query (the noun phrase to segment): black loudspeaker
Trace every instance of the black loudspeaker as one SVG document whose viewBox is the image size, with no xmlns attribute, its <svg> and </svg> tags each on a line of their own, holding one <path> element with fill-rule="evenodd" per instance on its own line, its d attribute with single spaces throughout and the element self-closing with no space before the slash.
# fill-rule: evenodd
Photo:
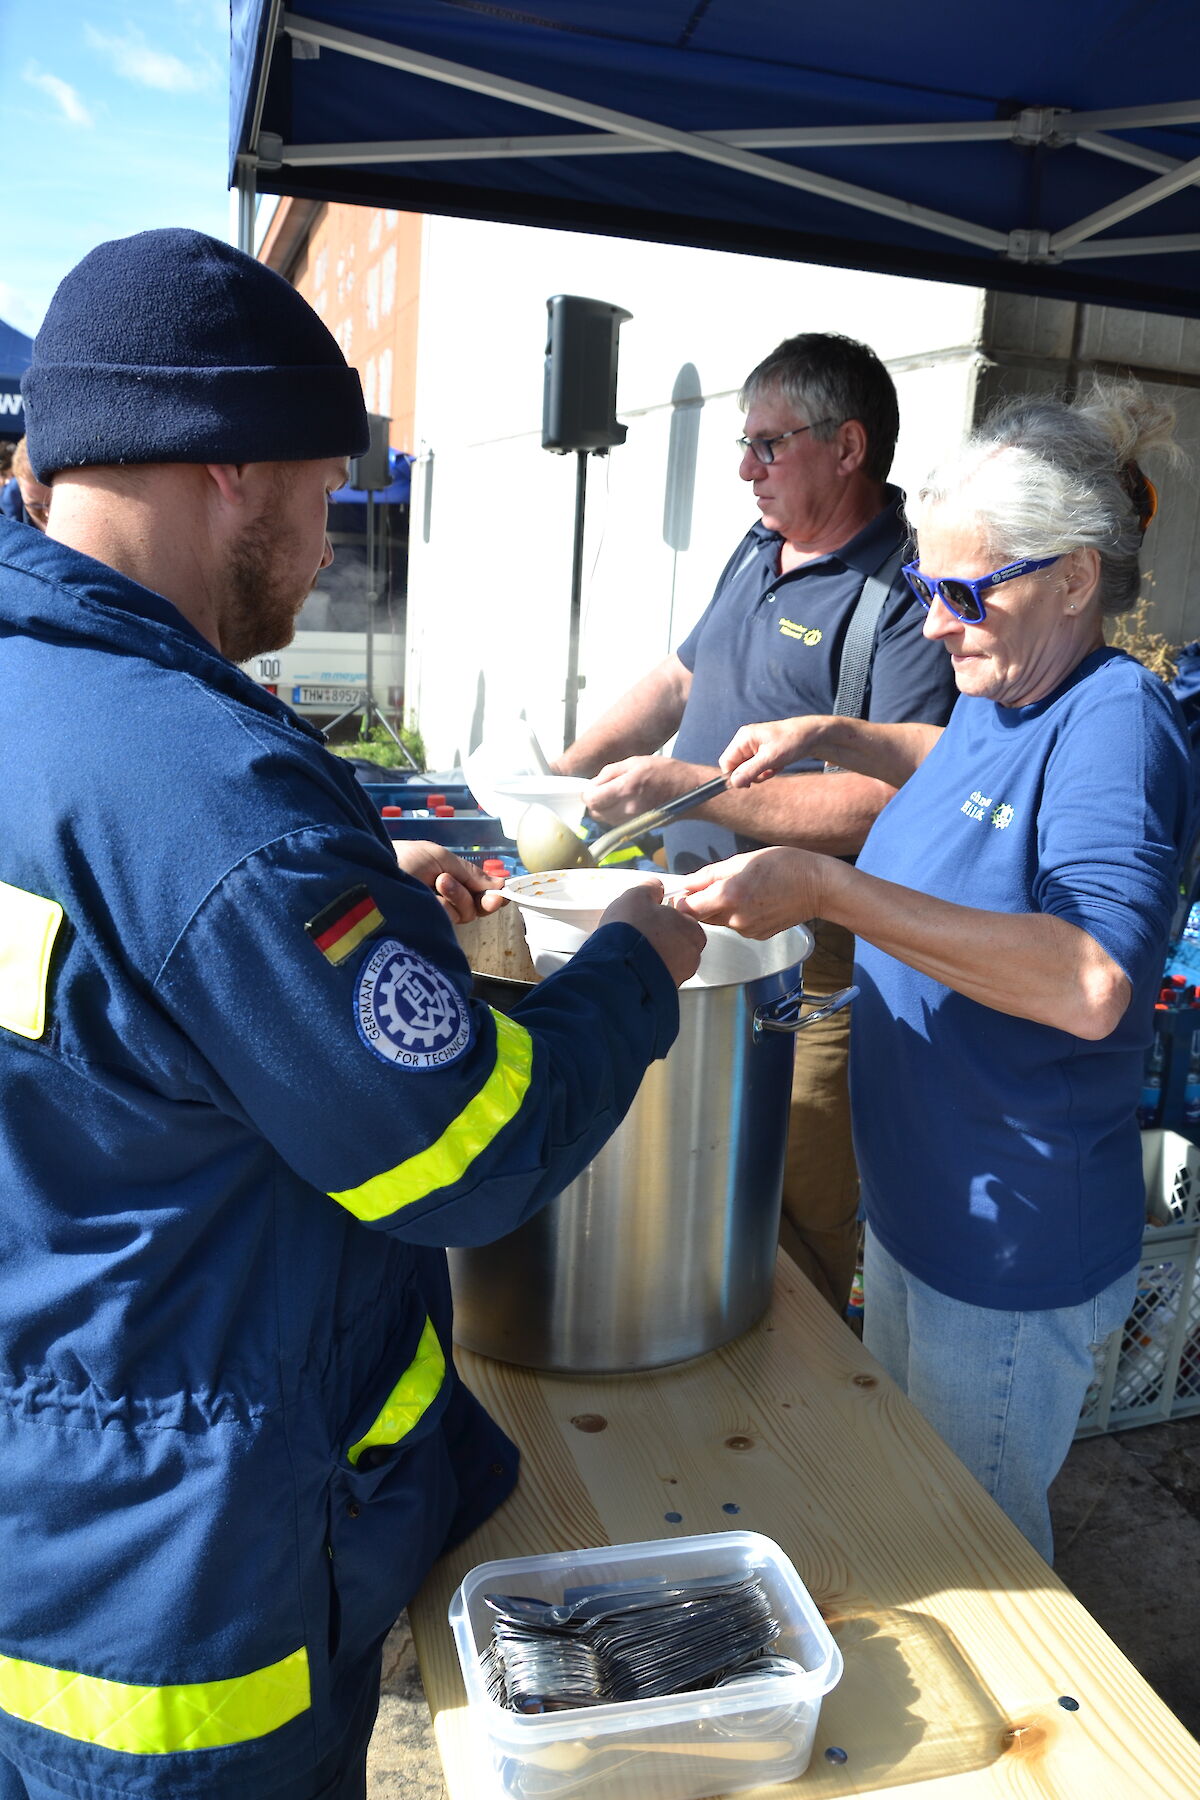
<svg viewBox="0 0 1200 1800">
<path fill-rule="evenodd" d="M 547 299 L 548 325 L 544 381 L 542 447 L 555 453 L 600 451 L 623 443 L 628 431 L 615 418 L 619 328 L 632 315 L 616 305 L 580 296 L 560 295 Z"/>
<path fill-rule="evenodd" d="M 378 491 L 388 487 L 392 479 L 389 464 L 389 437 L 390 419 L 385 416 L 368 414 L 370 441 L 368 449 L 350 461 L 348 487 L 357 490 Z"/>
</svg>

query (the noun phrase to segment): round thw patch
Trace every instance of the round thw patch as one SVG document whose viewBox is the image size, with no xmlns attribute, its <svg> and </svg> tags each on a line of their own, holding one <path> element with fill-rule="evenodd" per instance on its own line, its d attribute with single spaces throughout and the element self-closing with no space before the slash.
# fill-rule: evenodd
<svg viewBox="0 0 1200 1800">
<path fill-rule="evenodd" d="M 471 1038 L 470 1011 L 454 987 L 432 964 L 391 937 L 376 943 L 359 971 L 355 995 L 355 1014 L 360 1037 L 380 1058 L 416 1072 L 439 1068 L 456 1060 L 467 1049 Z"/>
</svg>

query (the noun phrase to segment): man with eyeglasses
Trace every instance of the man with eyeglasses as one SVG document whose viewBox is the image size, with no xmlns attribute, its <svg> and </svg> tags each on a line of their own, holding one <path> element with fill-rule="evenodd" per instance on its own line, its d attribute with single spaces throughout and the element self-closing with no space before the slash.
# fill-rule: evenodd
<svg viewBox="0 0 1200 1800">
<path fill-rule="evenodd" d="M 907 538 L 900 491 L 887 482 L 899 425 L 896 389 L 871 348 L 839 334 L 807 333 L 785 340 L 750 373 L 740 398 L 747 411 L 739 474 L 752 488 L 761 516 L 734 550 L 705 613 L 685 640 L 609 708 L 556 762 L 557 771 L 594 777 L 586 799 L 592 815 L 614 824 L 685 792 L 718 772 L 717 758 L 742 723 L 802 713 L 842 713 L 882 722 L 946 722 L 957 694 L 949 657 L 922 637 L 923 612 L 900 570 Z M 796 1068 L 781 1225 L 781 1244 L 840 1313 L 848 1300 L 857 1253 L 857 1175 L 851 1142 L 846 1072 L 850 1020 L 845 1012 L 810 1028 L 796 1039 Z M 883 783 L 807 760 L 761 787 L 723 794 L 665 830 L 669 867 L 683 873 L 766 844 L 796 845 L 852 858 L 893 790 Z M 817 946 L 804 972 L 806 989 L 819 997 L 850 981 L 854 941 L 842 928 L 817 921 Z M 671 756 L 654 754 L 677 732 Z"/>
</svg>

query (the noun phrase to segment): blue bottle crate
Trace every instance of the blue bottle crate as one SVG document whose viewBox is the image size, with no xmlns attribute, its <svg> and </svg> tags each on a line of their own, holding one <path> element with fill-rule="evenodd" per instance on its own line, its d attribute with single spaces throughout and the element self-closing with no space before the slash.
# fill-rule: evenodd
<svg viewBox="0 0 1200 1800">
<path fill-rule="evenodd" d="M 1184 1006 L 1175 1007 L 1156 1007 L 1154 1015 L 1154 1039 L 1148 1052 L 1138 1117 L 1143 1129 L 1161 1128 L 1189 1135 L 1200 1133 L 1200 1007 Z"/>
<path fill-rule="evenodd" d="M 478 811 L 469 811 L 442 818 L 384 817 L 383 823 L 391 840 L 427 840 L 444 844 L 457 850 L 464 847 L 498 855 L 515 855 L 515 845 L 505 837 L 498 817 Z"/>
<path fill-rule="evenodd" d="M 462 783 L 442 783 L 422 778 L 414 781 L 363 784 L 367 793 L 380 810 L 385 806 L 400 806 L 406 811 L 426 807 L 429 793 L 443 794 L 445 803 L 457 809 L 476 809 L 476 802 L 468 787 Z"/>
</svg>

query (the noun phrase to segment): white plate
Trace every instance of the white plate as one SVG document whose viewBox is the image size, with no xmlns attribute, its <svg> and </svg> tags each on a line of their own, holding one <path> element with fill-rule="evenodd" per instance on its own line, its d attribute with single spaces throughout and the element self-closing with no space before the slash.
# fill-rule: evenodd
<svg viewBox="0 0 1200 1800">
<path fill-rule="evenodd" d="M 620 894 L 652 877 L 650 871 L 597 868 L 553 871 L 512 877 L 504 884 L 503 893 L 523 911 L 555 919 L 575 927 L 585 934 L 594 929 L 604 911 Z M 660 876 L 669 894 L 683 884 L 680 877 Z"/>
<path fill-rule="evenodd" d="M 648 879 L 650 871 L 600 868 L 557 871 L 509 878 L 502 891 L 521 909 L 528 950 L 542 978 L 562 966 L 596 928 L 604 911 L 622 892 Z M 740 985 L 804 962 L 813 951 L 813 937 L 806 927 L 799 924 L 766 940 L 752 940 L 724 926 L 705 926 L 707 944 L 697 973 L 683 985 L 688 989 Z M 668 898 L 686 885 L 685 876 L 660 874 Z"/>
</svg>

